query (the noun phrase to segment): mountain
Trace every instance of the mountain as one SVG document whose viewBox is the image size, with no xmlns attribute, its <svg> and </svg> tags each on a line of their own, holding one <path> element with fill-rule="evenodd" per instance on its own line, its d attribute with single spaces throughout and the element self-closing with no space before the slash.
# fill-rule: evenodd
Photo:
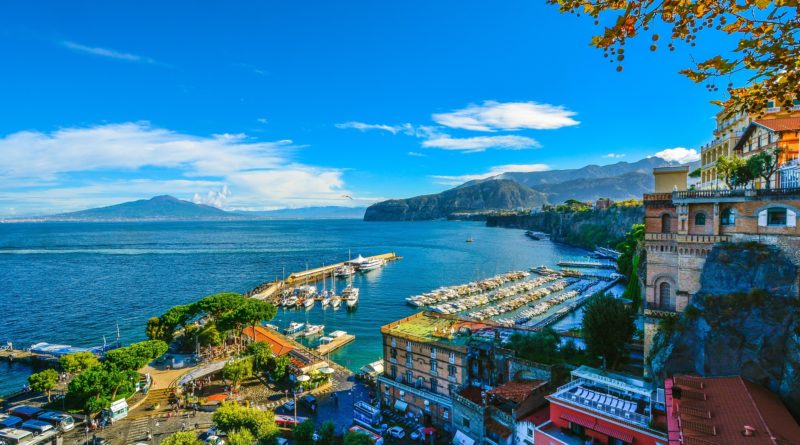
<svg viewBox="0 0 800 445">
<path fill-rule="evenodd" d="M 162 195 L 147 199 L 134 201 L 103 207 L 68 213 L 45 216 L 37 219 L 48 221 L 114 221 L 155 220 L 215 220 L 242 219 L 247 217 L 224 211 L 215 207 L 190 202 L 167 195 Z"/>
<path fill-rule="evenodd" d="M 269 219 L 301 219 L 305 220 L 312 219 L 363 219 L 366 208 L 362 207 L 322 206 L 319 207 L 310 207 L 291 209 L 281 209 L 269 211 L 250 211 L 246 212 L 240 211 L 239 214 L 257 216 Z"/>
<path fill-rule="evenodd" d="M 641 199 L 643 194 L 652 192 L 654 188 L 653 168 L 680 164 L 655 157 L 648 157 L 635 162 L 619 162 L 607 165 L 590 165 L 579 168 L 536 172 L 507 172 L 483 179 L 473 180 L 439 194 L 425 195 L 407 199 L 391 200 L 375 204 L 367 209 L 364 220 L 414 220 L 443 218 L 454 212 L 478 212 L 490 210 L 513 209 L 519 207 L 539 207 L 544 204 L 558 204 L 570 199 L 593 201 L 603 197 L 617 201 L 629 199 Z M 483 200 L 484 193 L 498 191 L 497 199 Z M 695 168 L 697 163 L 690 163 L 690 169 Z M 519 187 L 514 188 L 512 183 Z"/>
<path fill-rule="evenodd" d="M 457 187 L 437 194 L 426 195 L 405 199 L 395 199 L 374 204 L 367 208 L 364 217 L 364 221 L 406 221 L 427 220 L 445 218 L 450 214 L 456 212 L 482 211 L 496 209 L 511 209 L 519 207 L 537 207 L 546 203 L 546 195 L 514 181 L 505 179 L 482 181 L 473 185 Z"/>
</svg>

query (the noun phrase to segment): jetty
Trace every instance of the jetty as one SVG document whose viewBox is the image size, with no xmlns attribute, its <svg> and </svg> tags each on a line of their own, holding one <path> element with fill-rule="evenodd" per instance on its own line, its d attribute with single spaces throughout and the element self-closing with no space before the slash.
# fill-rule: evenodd
<svg viewBox="0 0 800 445">
<path fill-rule="evenodd" d="M 256 298 L 276 303 L 283 289 L 298 284 L 307 284 L 320 281 L 330 276 L 338 268 L 345 265 L 348 261 L 341 262 L 299 272 L 294 272 L 284 279 L 280 279 L 268 282 L 258 286 L 246 294 L 249 297 Z M 387 262 L 402 259 L 396 253 L 391 252 L 372 256 L 364 257 L 368 260 L 383 260 Z"/>
<path fill-rule="evenodd" d="M 316 352 L 322 355 L 326 355 L 352 342 L 356 339 L 355 335 L 345 333 L 334 338 L 331 338 L 329 342 L 322 343 L 316 348 Z M 329 336 L 324 338 L 330 338 Z"/>
<path fill-rule="evenodd" d="M 47 361 L 53 359 L 52 357 L 34 353 L 33 352 L 13 349 L 0 349 L 0 360 L 11 362 L 15 362 L 26 363 Z"/>
<path fill-rule="evenodd" d="M 609 269 L 616 269 L 616 264 L 612 263 L 596 261 L 580 260 L 559 260 L 558 265 L 562 267 L 586 268 Z"/>
</svg>

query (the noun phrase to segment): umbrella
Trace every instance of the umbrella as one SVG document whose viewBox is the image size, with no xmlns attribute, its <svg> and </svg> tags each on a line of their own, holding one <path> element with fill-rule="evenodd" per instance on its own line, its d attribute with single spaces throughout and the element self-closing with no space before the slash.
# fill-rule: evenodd
<svg viewBox="0 0 800 445">
<path fill-rule="evenodd" d="M 301 375 L 297 377 L 297 381 L 300 382 L 306 382 L 310 380 L 310 376 L 306 375 Z"/>
<path fill-rule="evenodd" d="M 218 393 L 208 396 L 207 399 L 209 401 L 223 401 L 227 399 L 227 395 L 223 393 Z"/>
<path fill-rule="evenodd" d="M 436 429 L 433 427 L 427 427 L 422 429 L 422 433 L 426 435 L 428 435 L 432 434 L 436 432 Z"/>
<path fill-rule="evenodd" d="M 335 371 L 333 368 L 329 367 L 325 367 L 318 370 L 323 374 L 329 375 L 335 373 Z"/>
</svg>

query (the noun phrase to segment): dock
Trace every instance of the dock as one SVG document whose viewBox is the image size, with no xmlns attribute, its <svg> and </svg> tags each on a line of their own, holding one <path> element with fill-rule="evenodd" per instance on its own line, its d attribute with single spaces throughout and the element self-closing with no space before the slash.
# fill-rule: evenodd
<svg viewBox="0 0 800 445">
<path fill-rule="evenodd" d="M 612 263 L 608 263 L 595 261 L 573 260 L 560 260 L 557 265 L 563 267 L 586 268 L 611 269 L 616 269 L 616 264 Z"/>
<path fill-rule="evenodd" d="M 356 339 L 355 335 L 349 334 L 345 334 L 335 338 L 329 343 L 320 345 L 316 348 L 316 352 L 322 355 L 326 355 L 352 342 Z"/>
<path fill-rule="evenodd" d="M 261 284 L 246 294 L 249 297 L 256 298 L 276 303 L 280 295 L 280 291 L 284 288 L 299 284 L 307 284 L 320 281 L 330 276 L 337 268 L 346 265 L 347 261 L 341 262 L 299 272 L 293 272 L 285 280 L 276 280 Z M 395 252 L 388 253 L 365 257 L 367 260 L 380 259 L 387 261 L 387 262 L 402 259 Z"/>
<path fill-rule="evenodd" d="M 34 362 L 41 362 L 49 360 L 53 360 L 53 357 L 38 354 L 27 351 L 12 349 L 2 349 L 0 352 L 0 360 L 11 362 L 29 363 Z"/>
</svg>

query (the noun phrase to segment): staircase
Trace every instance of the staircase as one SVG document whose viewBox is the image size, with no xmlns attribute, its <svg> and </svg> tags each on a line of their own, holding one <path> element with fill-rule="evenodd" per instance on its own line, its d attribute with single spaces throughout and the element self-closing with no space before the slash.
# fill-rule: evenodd
<svg viewBox="0 0 800 445">
<path fill-rule="evenodd" d="M 162 413 L 166 410 L 168 405 L 173 398 L 173 392 L 174 388 L 170 387 L 168 388 L 157 389 L 149 391 L 144 402 L 137 408 L 128 414 L 127 418 L 125 419 L 134 420 L 146 417 L 150 417 Z M 159 404 L 159 410 L 154 410 L 150 409 L 156 404 Z"/>
</svg>

